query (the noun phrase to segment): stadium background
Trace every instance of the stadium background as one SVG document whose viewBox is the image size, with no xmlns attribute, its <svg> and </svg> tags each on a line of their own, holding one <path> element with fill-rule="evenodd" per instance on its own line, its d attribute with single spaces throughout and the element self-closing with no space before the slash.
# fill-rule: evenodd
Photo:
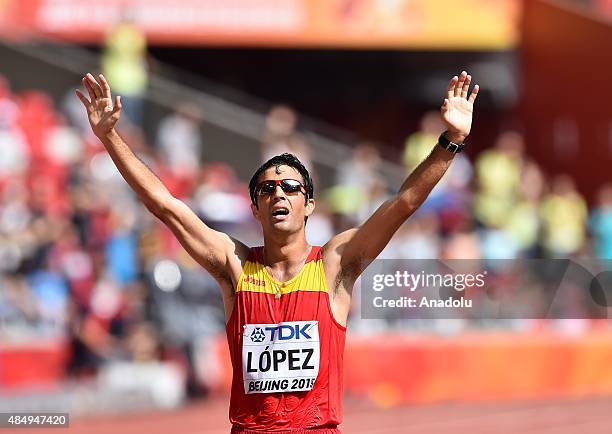
<svg viewBox="0 0 612 434">
<path fill-rule="evenodd" d="M 123 96 L 122 134 L 151 168 L 211 226 L 225 230 L 253 246 L 262 240 L 250 215 L 245 181 L 265 157 L 288 148 L 308 162 L 315 175 L 317 213 L 307 224 L 310 243 L 324 243 L 331 234 L 363 220 L 427 153 L 441 129 L 436 113 L 448 78 L 466 68 L 481 86 L 469 148 L 425 205 L 403 228 L 382 256 L 392 258 L 612 258 L 612 111 L 609 104 L 612 69 L 612 4 L 608 1 L 379 1 L 369 0 L 305 1 L 112 1 L 96 4 L 82 0 L 0 1 L 0 288 L 0 411 L 70 411 L 73 432 L 226 432 L 229 370 L 221 304 L 214 281 L 191 261 L 170 234 L 138 204 L 91 133 L 74 89 L 85 72 L 105 72 L 115 93 Z M 530 319 L 503 321 L 360 319 L 358 296 L 350 320 L 345 362 L 346 433 L 439 432 L 610 432 L 612 333 L 608 319 Z"/>
</svg>

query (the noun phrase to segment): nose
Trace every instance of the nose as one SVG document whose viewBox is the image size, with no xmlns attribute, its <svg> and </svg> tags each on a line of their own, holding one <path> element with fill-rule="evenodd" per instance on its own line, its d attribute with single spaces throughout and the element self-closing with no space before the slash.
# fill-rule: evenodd
<svg viewBox="0 0 612 434">
<path fill-rule="evenodd" d="M 282 196 L 280 197 L 285 197 L 285 193 L 281 186 L 280 185 L 276 185 L 274 190 L 273 197 Z"/>
<path fill-rule="evenodd" d="M 273 192 L 270 197 L 270 203 L 273 205 L 280 202 L 284 202 L 288 201 L 287 195 L 286 194 L 278 184 Z"/>
</svg>

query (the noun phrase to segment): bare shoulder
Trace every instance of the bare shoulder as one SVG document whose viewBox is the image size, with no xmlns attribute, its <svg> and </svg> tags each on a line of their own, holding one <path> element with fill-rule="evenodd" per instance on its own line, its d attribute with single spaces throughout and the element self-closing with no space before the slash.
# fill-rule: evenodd
<svg viewBox="0 0 612 434">
<path fill-rule="evenodd" d="M 322 247 L 324 255 L 325 260 L 337 260 L 339 261 L 346 246 L 356 233 L 359 228 L 351 228 L 333 237 Z"/>
</svg>

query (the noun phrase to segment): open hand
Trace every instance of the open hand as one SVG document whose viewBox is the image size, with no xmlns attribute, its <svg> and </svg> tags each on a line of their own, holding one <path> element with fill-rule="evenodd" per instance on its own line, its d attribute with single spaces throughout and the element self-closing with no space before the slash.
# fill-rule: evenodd
<svg viewBox="0 0 612 434">
<path fill-rule="evenodd" d="M 120 119 L 121 105 L 120 96 L 116 96 L 114 107 L 112 102 L 110 86 L 102 74 L 99 75 L 100 84 L 98 83 L 92 74 L 88 73 L 82 80 L 83 84 L 89 95 L 90 99 L 87 99 L 79 90 L 75 90 L 77 95 L 87 110 L 89 122 L 93 132 L 99 138 L 109 134 L 113 129 L 116 123 Z"/>
<path fill-rule="evenodd" d="M 441 108 L 441 115 L 448 131 L 447 136 L 450 141 L 457 143 L 462 143 L 470 132 L 471 128 L 473 110 L 473 106 L 479 90 L 479 86 L 475 85 L 468 99 L 468 92 L 472 77 L 463 70 L 459 77 L 455 76 L 450 80 L 447 90 L 447 95 Z"/>
</svg>

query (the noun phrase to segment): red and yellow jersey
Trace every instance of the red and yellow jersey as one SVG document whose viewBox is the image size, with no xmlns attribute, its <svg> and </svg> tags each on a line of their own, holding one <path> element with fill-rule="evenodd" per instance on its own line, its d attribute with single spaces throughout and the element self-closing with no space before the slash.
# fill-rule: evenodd
<svg viewBox="0 0 612 434">
<path fill-rule="evenodd" d="M 233 379 L 230 406 L 230 419 L 235 431 L 250 430 L 267 432 L 319 428 L 334 428 L 342 421 L 342 368 L 346 329 L 335 320 L 332 314 L 320 247 L 312 247 L 305 264 L 297 275 L 287 282 L 281 282 L 274 279 L 263 264 L 262 246 L 251 249 L 238 282 L 234 307 L 226 328 L 227 336 L 233 368 Z"/>
</svg>

